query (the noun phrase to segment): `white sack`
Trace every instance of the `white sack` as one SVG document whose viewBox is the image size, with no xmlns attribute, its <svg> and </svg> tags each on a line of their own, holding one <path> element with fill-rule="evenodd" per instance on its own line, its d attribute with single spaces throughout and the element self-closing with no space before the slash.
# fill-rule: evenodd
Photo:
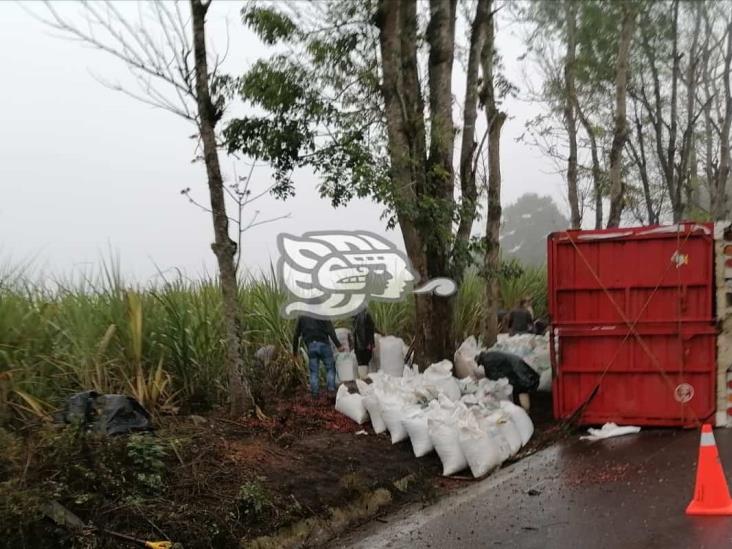
<svg viewBox="0 0 732 549">
<path fill-rule="evenodd" d="M 529 416 L 523 408 L 508 401 L 500 401 L 500 408 L 509 414 L 519 433 L 521 440 L 521 446 L 525 445 L 530 439 L 534 431 L 533 423 Z"/>
<path fill-rule="evenodd" d="M 357 362 L 354 353 L 348 352 L 338 352 L 335 356 L 336 371 L 340 382 L 352 381 L 357 378 Z"/>
<path fill-rule="evenodd" d="M 403 419 L 403 423 L 408 433 L 411 442 L 415 457 L 421 457 L 428 454 L 434 450 L 434 446 L 430 437 L 428 427 L 428 421 L 431 409 L 427 408 L 419 411 Z"/>
<path fill-rule="evenodd" d="M 373 393 L 363 398 L 363 404 L 369 415 L 374 432 L 377 434 L 383 433 L 387 428 L 382 416 L 380 403 L 378 399 Z"/>
<path fill-rule="evenodd" d="M 390 434 L 392 444 L 395 444 L 408 438 L 408 433 L 403 423 L 403 418 L 407 415 L 413 414 L 414 408 L 396 400 L 381 400 L 381 407 L 382 417 Z"/>
<path fill-rule="evenodd" d="M 392 336 L 380 337 L 379 344 L 379 356 L 380 370 L 386 374 L 396 377 L 401 377 L 403 373 L 405 356 L 403 348 L 404 342 L 399 338 Z"/>
<path fill-rule="evenodd" d="M 497 440 L 488 431 L 483 429 L 475 418 L 471 415 L 459 428 L 458 436 L 461 449 L 466 459 L 474 477 L 481 477 L 489 471 L 497 467 L 502 463 L 501 456 L 501 451 Z"/>
<path fill-rule="evenodd" d="M 495 443 L 498 449 L 499 457 L 499 461 L 502 463 L 511 457 L 511 447 L 503 434 L 496 424 L 485 427 L 484 428 L 493 442 Z"/>
<path fill-rule="evenodd" d="M 341 385 L 338 390 L 336 397 L 335 409 L 359 424 L 363 424 L 369 417 L 367 412 L 363 404 L 363 397 L 359 394 L 355 393 L 351 394 L 345 385 Z"/>
<path fill-rule="evenodd" d="M 480 400 L 488 398 L 495 400 L 512 400 L 513 389 L 506 378 L 502 378 L 498 380 L 491 380 L 484 378 L 479 380 L 476 395 Z"/>
<path fill-rule="evenodd" d="M 368 384 L 360 380 L 355 380 L 359 391 L 363 398 L 362 402 L 369 415 L 374 432 L 377 434 L 383 433 L 386 429 L 386 425 L 381 414 L 381 406 L 379 400 L 375 394 L 375 384 Z"/>
<path fill-rule="evenodd" d="M 517 454 L 521 447 L 521 437 L 514 423 L 509 418 L 509 420 L 499 423 L 498 426 L 499 431 L 505 436 L 510 448 L 511 456 Z"/>
<path fill-rule="evenodd" d="M 478 391 L 479 387 L 478 383 L 476 379 L 471 377 L 460 379 L 457 380 L 458 386 L 462 395 L 474 394 Z"/>
<path fill-rule="evenodd" d="M 461 394 L 460 387 L 457 380 L 452 374 L 452 363 L 448 360 L 444 360 L 428 367 L 423 374 L 424 382 L 425 385 L 434 385 L 439 391 L 443 393 L 452 401 L 456 401 L 460 399 Z"/>
<path fill-rule="evenodd" d="M 519 451 L 522 445 L 520 434 L 510 415 L 501 410 L 502 411 L 497 411 L 488 416 L 488 421 L 495 423 L 498 430 L 505 438 L 508 443 L 510 450 L 510 455 L 513 456 Z"/>
<path fill-rule="evenodd" d="M 443 476 L 448 476 L 456 473 L 468 467 L 468 463 L 459 443 L 458 430 L 455 416 L 447 417 L 430 417 L 428 420 L 428 431 L 436 452 L 440 458 L 443 466 Z"/>
<path fill-rule="evenodd" d="M 480 352 L 476 338 L 471 336 L 463 342 L 455 353 L 454 357 L 455 373 L 456 377 L 460 379 L 471 377 L 476 377 L 478 365 L 475 360 L 476 355 Z"/>
<path fill-rule="evenodd" d="M 510 353 L 518 356 L 523 359 L 526 363 L 540 375 L 551 368 L 549 344 L 549 334 L 542 335 L 528 334 L 521 334 L 508 337 L 504 334 L 499 334 L 498 341 L 490 350 L 500 351 Z"/>
</svg>

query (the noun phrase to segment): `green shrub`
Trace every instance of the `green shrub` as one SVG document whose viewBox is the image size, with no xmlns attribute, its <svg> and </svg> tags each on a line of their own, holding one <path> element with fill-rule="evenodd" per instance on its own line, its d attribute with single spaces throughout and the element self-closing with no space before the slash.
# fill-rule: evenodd
<svg viewBox="0 0 732 549">
<path fill-rule="evenodd" d="M 239 513 L 244 517 L 251 522 L 256 522 L 261 520 L 267 516 L 274 509 L 272 498 L 269 492 L 263 484 L 261 478 L 257 478 L 246 483 L 241 486 L 236 500 Z"/>
<path fill-rule="evenodd" d="M 166 456 L 166 451 L 163 447 L 153 436 L 144 434 L 134 434 L 129 437 L 126 444 L 127 454 L 131 467 L 134 471 L 136 484 L 135 490 L 150 494 L 154 493 L 163 487 L 166 468 L 163 460 Z"/>
</svg>

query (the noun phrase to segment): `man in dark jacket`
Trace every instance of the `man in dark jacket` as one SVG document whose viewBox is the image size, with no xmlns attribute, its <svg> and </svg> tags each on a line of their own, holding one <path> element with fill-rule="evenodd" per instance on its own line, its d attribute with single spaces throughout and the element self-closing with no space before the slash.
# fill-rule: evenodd
<svg viewBox="0 0 732 549">
<path fill-rule="evenodd" d="M 293 339 L 293 355 L 297 356 L 301 338 L 304 342 L 308 350 L 311 395 L 316 399 L 319 393 L 319 370 L 321 360 L 325 366 L 328 392 L 335 392 L 335 363 L 329 339 L 335 344 L 339 352 L 343 352 L 343 347 L 339 341 L 332 323 L 328 320 L 317 319 L 303 315 L 298 318 Z"/>
<path fill-rule="evenodd" d="M 367 308 L 364 308 L 353 317 L 353 327 L 354 349 L 357 359 L 359 365 L 369 365 L 372 357 L 375 343 L 375 324 Z"/>
<path fill-rule="evenodd" d="M 526 333 L 531 333 L 533 329 L 533 316 L 531 310 L 529 298 L 523 298 L 518 307 L 510 311 L 508 318 L 508 327 L 510 336 Z"/>
</svg>

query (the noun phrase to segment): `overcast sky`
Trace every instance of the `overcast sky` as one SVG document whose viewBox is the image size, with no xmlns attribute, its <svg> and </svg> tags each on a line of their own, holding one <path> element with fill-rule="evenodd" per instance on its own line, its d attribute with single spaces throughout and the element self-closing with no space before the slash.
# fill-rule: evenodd
<svg viewBox="0 0 732 549">
<path fill-rule="evenodd" d="M 190 186 L 195 197 L 206 200 L 206 185 L 203 165 L 191 163 L 195 144 L 189 137 L 194 131 L 190 124 L 167 112 L 151 108 L 99 84 L 92 73 L 110 80 L 128 81 L 128 70 L 112 57 L 59 37 L 16 4 L 0 2 L 0 62 L 3 68 L 0 95 L 0 264 L 32 261 L 37 271 L 64 275 L 95 268 L 111 249 L 120 257 L 124 275 L 145 283 L 160 269 L 178 268 L 192 277 L 214 270 L 215 261 L 209 246 L 212 236 L 210 217 L 186 201 L 178 192 Z M 291 213 L 291 218 L 252 229 L 246 236 L 244 264 L 255 271 L 276 260 L 275 238 L 279 232 L 298 233 L 327 229 L 358 229 L 374 231 L 402 241 L 397 232 L 385 232 L 380 206 L 361 199 L 335 211 L 316 191 L 317 179 L 308 172 L 297 174 L 297 197 L 284 203 L 268 197 L 255 204 L 265 217 Z M 523 131 L 524 121 L 536 113 L 536 107 L 519 100 L 508 100 L 505 107 L 510 117 L 504 127 L 502 143 L 503 204 L 509 204 L 526 191 L 552 195 L 564 212 L 561 178 L 539 152 L 515 140 Z M 215 2 L 209 16 L 209 38 L 216 49 L 223 50 L 229 25 L 230 49 L 226 69 L 238 73 L 266 52 L 239 22 L 240 2 Z M 509 79 L 522 88 L 524 66 L 517 59 L 524 51 L 520 37 L 521 28 L 503 23 L 498 32 L 498 43 Z M 258 189 L 268 186 L 267 170 L 256 170 Z M 56 5 L 59 13 L 74 13 L 77 7 L 67 2 Z M 222 157 L 222 164 L 231 177 L 232 161 Z M 238 164 L 238 174 L 246 173 L 246 166 Z M 37 11 L 43 6 L 31 5 Z"/>
</svg>

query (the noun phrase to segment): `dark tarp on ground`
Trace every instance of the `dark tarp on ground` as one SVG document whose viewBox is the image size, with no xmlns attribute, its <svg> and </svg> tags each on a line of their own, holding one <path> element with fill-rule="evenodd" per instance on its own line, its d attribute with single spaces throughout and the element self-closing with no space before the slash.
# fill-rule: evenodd
<svg viewBox="0 0 732 549">
<path fill-rule="evenodd" d="M 497 351 L 483 351 L 476 358 L 477 365 L 484 367 L 486 378 L 493 380 L 497 380 L 501 378 L 507 378 L 513 387 L 514 395 L 534 392 L 538 388 L 540 377 L 525 361 L 518 356 L 513 354 Z"/>
<path fill-rule="evenodd" d="M 124 395 L 113 394 L 107 395 L 98 393 L 94 391 L 85 391 L 71 396 L 67 399 L 60 419 L 66 423 L 79 423 L 92 430 L 109 435 L 124 434 L 143 431 L 149 431 L 153 429 L 149 413 L 134 398 Z"/>
</svg>

